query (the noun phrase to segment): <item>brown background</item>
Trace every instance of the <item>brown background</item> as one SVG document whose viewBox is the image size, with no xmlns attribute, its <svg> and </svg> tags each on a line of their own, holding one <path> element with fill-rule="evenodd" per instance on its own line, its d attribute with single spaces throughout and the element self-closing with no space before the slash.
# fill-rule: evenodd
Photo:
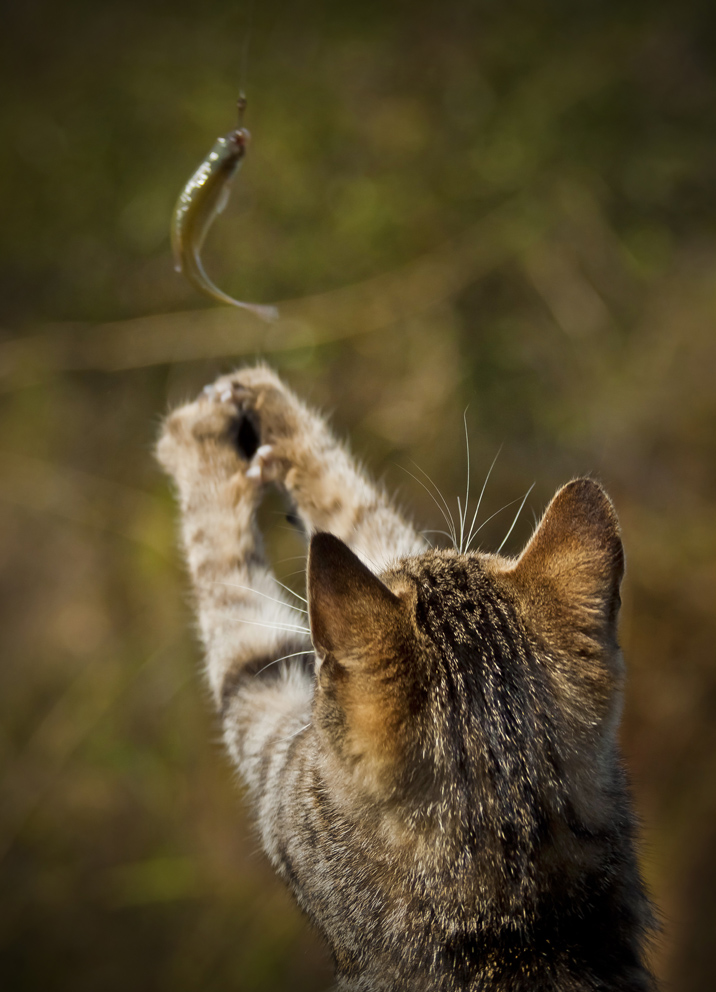
<svg viewBox="0 0 716 992">
<path fill-rule="evenodd" d="M 576 474 L 591 472 L 603 480 L 620 510 L 628 559 L 621 634 L 630 672 L 622 736 L 643 824 L 643 868 L 664 920 L 654 965 L 675 992 L 708 992 L 716 965 L 716 616 L 716 222 L 716 23 L 711 4 L 694 2 L 348 2 L 256 2 L 245 61 L 250 11 L 238 2 L 43 2 L 15 4 L 0 30 L 2 113 L 0 248 L 0 707 L 3 796 L 0 808 L 0 982 L 8 989 L 296 992 L 328 987 L 331 978 L 322 951 L 259 854 L 202 687 L 168 489 L 150 457 L 160 413 L 222 371 L 262 353 L 324 410 L 426 529 L 444 526 L 437 507 L 410 473 L 429 472 L 454 510 L 465 489 L 464 409 L 471 448 L 472 503 L 501 447 L 479 516 L 484 520 L 537 483 L 505 549 L 516 553 L 555 487 Z M 243 75 L 254 141 L 230 204 L 206 245 L 206 265 L 222 288 L 248 299 L 287 301 L 275 328 L 204 301 L 172 271 L 167 224 L 176 194 L 216 137 L 234 125 L 233 104 Z M 265 512 L 279 573 L 300 588 L 301 546 L 271 505 Z M 487 522 L 479 537 L 485 549 L 498 547 L 513 519 L 515 503 Z"/>
</svg>

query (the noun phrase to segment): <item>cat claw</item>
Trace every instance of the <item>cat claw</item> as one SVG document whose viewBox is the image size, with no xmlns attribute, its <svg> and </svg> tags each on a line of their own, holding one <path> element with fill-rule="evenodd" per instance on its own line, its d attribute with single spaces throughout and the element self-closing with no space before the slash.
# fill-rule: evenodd
<svg viewBox="0 0 716 992">
<path fill-rule="evenodd" d="M 264 473 L 268 466 L 273 450 L 272 445 L 265 444 L 258 447 L 252 459 L 251 465 L 246 472 L 246 477 L 252 479 L 262 482 L 268 481 Z"/>
<path fill-rule="evenodd" d="M 236 398 L 234 389 L 230 386 L 225 385 L 221 387 L 213 383 L 205 386 L 201 391 L 200 396 L 218 402 L 228 402 Z"/>
<path fill-rule="evenodd" d="M 216 402 L 228 403 L 232 401 L 239 406 L 249 393 L 238 383 L 222 384 L 211 383 L 205 386 L 201 391 L 200 396 L 205 397 Z"/>
</svg>

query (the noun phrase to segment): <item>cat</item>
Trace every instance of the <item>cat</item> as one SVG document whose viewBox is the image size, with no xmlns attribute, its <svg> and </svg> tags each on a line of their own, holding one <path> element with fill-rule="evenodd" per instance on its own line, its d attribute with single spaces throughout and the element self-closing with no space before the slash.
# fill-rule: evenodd
<svg viewBox="0 0 716 992">
<path fill-rule="evenodd" d="M 655 989 L 644 955 L 653 920 L 634 854 L 634 818 L 617 742 L 624 672 L 616 636 L 624 558 L 616 512 L 602 487 L 590 479 L 577 479 L 559 489 L 519 558 L 432 549 L 334 437 L 323 419 L 305 406 L 271 370 L 260 365 L 225 376 L 166 418 L 156 454 L 175 482 L 181 510 L 183 543 L 194 588 L 209 685 L 222 721 L 225 746 L 248 788 L 264 850 L 331 950 L 338 988 L 344 992 L 598 992 Z M 283 489 L 310 539 L 307 567 L 307 612 L 298 612 L 266 561 L 255 515 L 267 482 Z"/>
</svg>

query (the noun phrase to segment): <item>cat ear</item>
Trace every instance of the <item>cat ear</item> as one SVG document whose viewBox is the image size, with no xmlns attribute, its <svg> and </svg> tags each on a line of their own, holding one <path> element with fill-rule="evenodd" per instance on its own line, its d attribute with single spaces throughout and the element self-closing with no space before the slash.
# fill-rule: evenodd
<svg viewBox="0 0 716 992">
<path fill-rule="evenodd" d="M 317 690 L 314 708 L 314 724 L 334 752 L 358 774 L 363 785 L 375 796 L 391 794 L 405 764 L 405 743 L 408 711 L 412 701 L 410 666 L 405 663 L 411 655 L 411 634 L 409 616 L 412 605 L 409 589 L 401 596 L 396 595 L 339 539 L 327 533 L 318 533 L 311 540 L 308 564 L 308 596 L 310 623 L 314 645 L 322 663 L 317 671 Z"/>
<path fill-rule="evenodd" d="M 534 534 L 511 571 L 513 578 L 519 585 L 524 599 L 539 611 L 540 618 L 547 622 L 562 610 L 578 616 L 579 627 L 602 640 L 615 638 L 620 599 L 619 590 L 624 571 L 624 556 L 618 521 L 613 505 L 603 488 L 593 480 L 584 478 L 569 482 L 554 496 Z"/>
<path fill-rule="evenodd" d="M 387 639 L 391 639 L 399 618 L 404 614 L 403 605 L 399 597 L 389 590 L 339 538 L 327 533 L 317 533 L 311 539 L 308 561 L 308 595 L 310 623 L 314 645 L 321 656 L 329 655 L 347 667 L 364 667 L 373 658 L 380 655 Z"/>
</svg>

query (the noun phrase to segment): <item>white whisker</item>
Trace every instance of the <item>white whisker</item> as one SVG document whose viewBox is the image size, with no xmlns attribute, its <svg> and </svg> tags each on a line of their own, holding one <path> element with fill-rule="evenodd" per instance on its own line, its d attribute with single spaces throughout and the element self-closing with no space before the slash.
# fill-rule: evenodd
<svg viewBox="0 0 716 992">
<path fill-rule="evenodd" d="M 240 618 L 232 617 L 227 617 L 231 622 L 235 622 L 261 626 L 277 630 L 295 631 L 310 634 L 311 632 L 310 628 L 297 625 L 286 624 L 279 622 L 267 623 Z"/>
<path fill-rule="evenodd" d="M 255 678 L 272 666 L 282 661 L 295 657 L 302 656 L 311 652 L 308 650 L 304 650 L 282 656 L 273 660 L 256 672 L 253 677 Z"/>
<path fill-rule="evenodd" d="M 307 604 L 307 599 L 302 596 L 280 581 L 274 577 L 274 581 L 282 588 L 287 592 L 295 597 L 301 601 Z"/>
<path fill-rule="evenodd" d="M 535 485 L 535 483 L 533 483 L 528 490 L 523 499 L 513 521 L 511 526 L 496 553 L 499 554 L 510 535 L 516 524 L 520 514 L 528 497 Z"/>
<path fill-rule="evenodd" d="M 307 729 L 311 726 L 310 722 L 303 726 L 296 731 L 284 737 L 277 739 L 277 742 L 280 742 L 292 739 L 293 738 Z"/>
<path fill-rule="evenodd" d="M 296 535 L 297 533 L 297 528 L 293 525 L 276 525 L 276 529 Z"/>
<path fill-rule="evenodd" d="M 458 516 L 460 524 L 460 535 L 459 542 L 456 547 L 459 553 L 462 553 L 463 533 L 463 519 L 464 515 L 460 497 L 458 495 L 457 499 L 458 511 Z"/>
<path fill-rule="evenodd" d="M 424 535 L 429 534 L 436 534 L 444 536 L 449 540 L 452 541 L 452 536 L 447 532 L 443 530 L 437 529 L 427 529 L 420 532 Z"/>
<path fill-rule="evenodd" d="M 465 547 L 466 552 L 469 548 L 474 535 L 473 530 L 475 526 L 482 501 L 487 485 L 494 467 L 503 447 L 501 445 L 489 469 L 484 482 L 471 523 L 467 541 Z"/>
<path fill-rule="evenodd" d="M 473 540 L 477 535 L 482 528 L 488 524 L 491 520 L 505 509 L 519 501 L 519 496 L 513 500 L 505 504 L 492 514 L 476 529 L 474 534 L 471 540 Z"/>
<path fill-rule="evenodd" d="M 446 499 L 445 498 L 439 488 L 430 475 L 415 462 L 413 460 L 413 463 L 416 467 L 428 480 L 441 500 L 448 514 L 449 518 L 446 522 L 450 528 L 456 543 L 457 532 L 452 514 Z"/>
<path fill-rule="evenodd" d="M 294 575 L 305 574 L 305 568 L 300 568 L 302 569 L 298 569 L 286 574 L 285 577 L 293 577 Z"/>
<path fill-rule="evenodd" d="M 295 611 L 306 614 L 307 611 L 299 607 L 293 605 L 283 600 L 268 595 L 251 587 L 235 583 L 223 582 L 219 582 L 216 584 L 246 590 L 271 601 L 287 607 L 288 608 Z"/>
<path fill-rule="evenodd" d="M 448 506 L 441 493 L 436 489 L 443 502 L 445 509 L 438 502 L 435 496 L 426 485 L 404 466 L 399 466 L 426 491 L 440 511 L 443 518 L 450 531 L 450 539 L 455 547 L 457 542 L 454 522 Z M 423 471 L 420 467 L 416 465 L 419 470 Z M 434 487 L 435 484 L 430 480 Z"/>
<path fill-rule="evenodd" d="M 466 463 L 467 473 L 465 503 L 464 507 L 460 513 L 460 532 L 459 553 L 463 554 L 463 544 L 465 533 L 465 527 L 468 509 L 470 485 L 470 454 L 469 439 L 467 423 L 467 406 L 463 414 L 466 449 Z M 458 497 L 458 507 L 460 511 L 460 501 Z"/>
</svg>

